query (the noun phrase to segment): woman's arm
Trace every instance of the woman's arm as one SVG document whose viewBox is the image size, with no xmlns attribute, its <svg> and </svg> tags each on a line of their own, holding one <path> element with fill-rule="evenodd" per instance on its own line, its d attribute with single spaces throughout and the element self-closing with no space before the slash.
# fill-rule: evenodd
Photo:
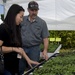
<svg viewBox="0 0 75 75">
<path fill-rule="evenodd" d="M 8 47 L 4 46 L 1 45 L 4 43 L 2 42 L 4 41 L 0 40 L 0 46 L 1 46 L 3 47 L 2 48 L 3 53 L 7 53 L 12 52 L 12 47 Z"/>
<path fill-rule="evenodd" d="M 3 46 L 2 45 L 3 43 L 4 42 L 0 40 L 0 46 L 2 46 L 2 47 L 3 54 L 4 53 L 8 53 L 13 52 L 13 51 L 18 53 L 25 58 L 31 68 L 32 68 L 32 67 L 31 63 L 32 64 L 38 65 L 39 63 L 35 61 L 30 60 L 30 59 L 27 55 L 22 48 L 18 47 L 9 47 Z"/>
</svg>

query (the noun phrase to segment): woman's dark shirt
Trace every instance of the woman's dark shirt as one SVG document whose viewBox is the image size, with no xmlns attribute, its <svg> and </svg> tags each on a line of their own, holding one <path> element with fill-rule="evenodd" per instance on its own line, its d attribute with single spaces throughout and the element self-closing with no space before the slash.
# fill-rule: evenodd
<svg viewBox="0 0 75 75">
<path fill-rule="evenodd" d="M 15 73 L 13 72 L 18 72 L 18 67 L 19 69 L 18 65 L 19 67 L 19 59 L 17 57 L 17 53 L 15 52 L 11 52 L 9 53 L 5 53 L 4 56 L 4 63 L 5 69 L 9 71 Z M 4 25 L 6 24 L 1 24 L 3 25 L 0 25 L 0 40 L 4 41 L 3 42 L 3 45 L 2 46 L 12 47 L 16 47 L 16 44 L 12 44 L 10 41 L 11 37 L 11 32 L 10 28 L 5 28 L 5 26 Z"/>
</svg>

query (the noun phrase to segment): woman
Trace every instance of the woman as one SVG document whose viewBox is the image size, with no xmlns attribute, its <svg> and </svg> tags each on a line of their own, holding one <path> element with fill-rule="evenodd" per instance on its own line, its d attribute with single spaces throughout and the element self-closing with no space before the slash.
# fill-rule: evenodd
<svg viewBox="0 0 75 75">
<path fill-rule="evenodd" d="M 19 59 L 18 54 L 24 57 L 30 66 L 31 67 L 32 67 L 31 64 L 40 64 L 37 62 L 33 62 L 35 61 L 30 60 L 24 51 L 21 47 L 22 44 L 21 41 L 20 26 L 21 21 L 23 20 L 24 10 L 22 7 L 16 4 L 13 4 L 9 9 L 7 13 L 5 20 L 4 18 L 4 23 L 0 25 L 0 46 L 2 46 L 2 50 L 4 54 L 4 66 L 5 66 L 4 70 L 5 68 L 4 75 L 15 75 L 15 74 L 19 75 L 18 71 L 19 67 Z"/>
</svg>

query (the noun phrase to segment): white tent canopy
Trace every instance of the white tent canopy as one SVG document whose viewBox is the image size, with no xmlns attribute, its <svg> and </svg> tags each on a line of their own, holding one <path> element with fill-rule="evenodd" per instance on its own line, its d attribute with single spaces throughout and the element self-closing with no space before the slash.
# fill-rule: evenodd
<svg viewBox="0 0 75 75">
<path fill-rule="evenodd" d="M 4 22 L 2 21 L 0 17 L 0 24 Z"/>
<path fill-rule="evenodd" d="M 0 24 L 3 23 L 3 22 L 0 18 Z"/>
<path fill-rule="evenodd" d="M 1 20 L 1 14 L 0 16 L 0 24 L 4 22 Z"/>
<path fill-rule="evenodd" d="M 45 20 L 47 24 L 49 30 L 75 30 L 75 0 L 34 0 L 38 2 L 40 10 L 39 11 L 38 16 L 39 16 Z M 25 15 L 27 15 L 28 14 L 27 9 L 28 2 L 32 0 L 0 0 L 0 4 L 4 5 L 5 9 L 5 16 L 7 12 L 10 6 L 10 5 L 15 3 L 23 6 L 23 7 L 26 11 L 25 10 Z M 3 1 L 6 1 L 4 4 Z M 14 9 L 13 10 L 14 12 Z"/>
</svg>

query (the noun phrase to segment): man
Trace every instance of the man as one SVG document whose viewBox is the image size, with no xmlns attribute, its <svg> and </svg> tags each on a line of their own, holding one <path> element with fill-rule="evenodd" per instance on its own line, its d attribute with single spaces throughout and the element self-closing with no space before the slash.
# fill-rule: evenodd
<svg viewBox="0 0 75 75">
<path fill-rule="evenodd" d="M 33 1 L 31 1 L 30 3 L 29 1 L 28 8 L 29 15 L 24 17 L 24 19 L 21 25 L 21 29 L 22 39 L 23 48 L 28 55 L 30 59 L 34 60 L 35 61 L 39 61 L 40 55 L 40 45 L 43 41 L 44 45 L 44 49 L 42 53 L 42 54 L 45 60 L 46 59 L 47 61 L 48 57 L 47 53 L 48 43 L 48 38 L 49 34 L 47 26 L 45 21 L 41 19 L 41 18 L 37 16 L 39 8 L 39 6 L 37 2 Z M 24 69 L 25 71 L 25 65 L 24 67 L 25 63 L 25 60 L 21 59 L 20 62 L 20 72 L 24 71 L 22 70 Z"/>
</svg>

